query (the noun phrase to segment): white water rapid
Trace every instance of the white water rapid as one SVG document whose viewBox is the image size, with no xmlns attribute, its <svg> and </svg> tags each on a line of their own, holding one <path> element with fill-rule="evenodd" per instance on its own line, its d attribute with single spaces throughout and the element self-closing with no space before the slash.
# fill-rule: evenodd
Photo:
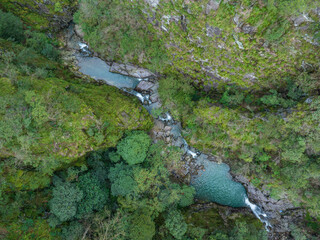
<svg viewBox="0 0 320 240">
<path fill-rule="evenodd" d="M 265 214 L 262 209 L 258 206 L 250 202 L 248 198 L 246 196 L 245 200 L 245 204 L 251 209 L 254 214 L 261 222 L 265 224 L 265 230 L 269 232 L 272 227 L 272 226 L 268 221 L 266 212 Z"/>
</svg>

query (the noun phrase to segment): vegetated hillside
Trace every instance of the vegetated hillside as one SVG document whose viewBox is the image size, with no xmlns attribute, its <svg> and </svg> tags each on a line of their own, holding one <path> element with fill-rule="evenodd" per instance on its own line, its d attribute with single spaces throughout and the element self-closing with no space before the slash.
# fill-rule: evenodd
<svg viewBox="0 0 320 240">
<path fill-rule="evenodd" d="M 166 108 L 172 112 L 175 118 L 181 120 L 185 129 L 185 136 L 191 145 L 214 154 L 231 165 L 233 170 L 246 176 L 258 187 L 269 190 L 274 198 L 288 198 L 298 207 L 307 209 L 306 219 L 311 222 L 319 220 L 319 195 L 320 177 L 319 158 L 319 87 L 319 55 L 320 49 L 319 32 L 320 20 L 319 7 L 316 1 L 142 1 L 99 1 L 93 5 L 90 1 L 82 0 L 79 5 L 79 10 L 74 19 L 82 28 L 91 47 L 107 59 L 126 62 L 132 62 L 154 69 L 166 76 L 160 80 L 160 94 Z M 149 47 L 159 45 L 158 49 Z"/>
<path fill-rule="evenodd" d="M 80 24 L 91 47 L 108 60 L 136 63 L 164 75 L 160 82 L 160 94 L 165 108 L 181 121 L 185 130 L 184 134 L 190 144 L 213 154 L 230 165 L 233 170 L 247 176 L 257 187 L 270 190 L 273 198 L 288 198 L 297 206 L 306 209 L 303 221 L 290 224 L 291 232 L 277 238 L 316 239 L 319 231 L 319 113 L 319 57 L 319 9 L 314 6 L 315 1 L 149 1 L 81 1 L 74 21 Z M 151 118 L 135 98 L 122 95 L 116 88 L 86 82 L 73 76 L 68 70 L 61 67 L 57 42 L 38 32 L 30 31 L 13 15 L 0 12 L 1 93 L 0 120 L 0 191 L 1 205 L 0 237 L 7 239 L 222 239 L 265 239 L 266 235 L 261 224 L 252 217 L 234 213 L 217 206 L 210 210 L 184 208 L 192 203 L 194 193 L 193 189 L 173 181 L 165 166 L 173 161 L 179 161 L 181 152 L 160 144 L 151 145 L 147 135 L 141 132 L 124 132 L 128 130 L 148 130 L 152 125 Z M 70 19 L 65 9 L 72 9 L 77 3 L 41 1 L 4 1 L 1 7 L 18 15 L 35 29 L 57 29 L 69 20 L 58 20 L 65 14 Z M 52 10 L 42 11 L 44 7 Z"/>
<path fill-rule="evenodd" d="M 80 0 L 79 5 L 79 10 L 75 16 L 75 21 L 81 25 L 85 34 L 85 38 L 96 51 L 100 53 L 108 59 L 136 62 L 148 67 L 153 66 L 158 72 L 172 71 L 179 71 L 192 77 L 195 83 L 201 83 L 202 86 L 213 87 L 235 84 L 243 88 L 260 89 L 279 87 L 284 84 L 283 77 L 305 70 L 312 71 L 318 67 L 319 33 L 319 9 L 316 1 L 310 0 L 300 1 L 220 1 L 216 0 L 204 1 L 165 0 L 161 1 L 146 1 L 142 0 L 128 1 L 94 1 Z M 173 70 L 167 65 L 173 65 Z"/>
<path fill-rule="evenodd" d="M 78 0 L 47 0 L 43 1 L 23 0 L 2 0 L 0 6 L 4 10 L 13 13 L 18 16 L 26 23 L 33 28 L 38 30 L 45 31 L 53 31 L 55 32 L 67 26 L 72 19 L 73 18 L 73 14 L 77 8 Z"/>
<path fill-rule="evenodd" d="M 2 26 L 10 25 L 10 28 L 1 28 L 0 51 L 1 55 L 0 72 L 1 105 L 0 110 L 0 157 L 2 161 L 6 181 L 16 188 L 26 190 L 47 186 L 50 182 L 50 178 L 55 170 L 63 168 L 80 160 L 88 152 L 103 148 L 114 147 L 125 131 L 134 129 L 147 130 L 152 126 L 152 119 L 145 109 L 140 105 L 137 99 L 123 95 L 119 90 L 111 86 L 89 83 L 75 77 L 66 69 L 62 68 L 59 59 L 59 53 L 53 45 L 54 43 L 43 34 L 23 30 L 20 20 L 10 14 L 0 12 L 0 17 Z"/>
</svg>

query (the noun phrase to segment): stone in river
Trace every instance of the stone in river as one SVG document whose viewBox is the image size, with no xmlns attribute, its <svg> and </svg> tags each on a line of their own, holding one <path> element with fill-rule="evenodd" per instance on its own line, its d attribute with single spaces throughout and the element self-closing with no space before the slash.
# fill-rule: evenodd
<svg viewBox="0 0 320 240">
<path fill-rule="evenodd" d="M 110 72 L 118 73 L 120 74 L 129 76 L 137 78 L 145 78 L 154 77 L 155 75 L 151 72 L 149 70 L 138 67 L 131 64 L 125 64 L 117 63 L 113 63 L 110 69 Z"/>
<path fill-rule="evenodd" d="M 146 81 L 142 80 L 142 82 L 141 80 L 137 86 L 136 86 L 135 90 L 139 92 L 144 92 L 148 91 L 152 88 L 154 84 L 151 82 Z"/>
</svg>

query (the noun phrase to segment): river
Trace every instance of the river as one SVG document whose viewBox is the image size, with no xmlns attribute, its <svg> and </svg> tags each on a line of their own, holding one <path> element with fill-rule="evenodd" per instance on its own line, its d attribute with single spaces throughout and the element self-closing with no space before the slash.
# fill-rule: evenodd
<svg viewBox="0 0 320 240">
<path fill-rule="evenodd" d="M 172 128 L 175 143 L 173 145 L 179 146 L 184 152 L 192 157 L 198 166 L 202 166 L 201 170 L 196 171 L 191 177 L 191 185 L 195 187 L 196 191 L 196 198 L 207 201 L 215 202 L 219 204 L 234 207 L 249 207 L 255 215 L 258 218 L 264 223 L 267 231 L 271 228 L 267 215 L 263 212 L 261 208 L 250 202 L 247 196 L 246 191 L 243 185 L 233 180 L 229 172 L 229 166 L 223 163 L 217 163 L 209 160 L 207 155 L 197 150 L 191 148 L 184 139 L 181 134 L 180 124 L 175 121 L 168 112 L 157 118 Z M 110 67 L 106 62 L 92 54 L 87 45 L 75 36 L 74 38 L 70 38 L 71 43 L 70 46 L 77 50 L 75 54 L 77 60 L 77 64 L 80 72 L 94 79 L 104 81 L 106 84 L 114 86 L 137 97 L 141 101 L 143 106 L 151 113 L 153 109 L 157 109 L 162 105 L 158 102 L 150 102 L 150 94 L 136 91 L 136 87 L 139 85 L 140 81 L 148 82 L 148 78 L 136 78 L 115 73 L 110 72 Z M 157 85 L 154 85 L 153 92 L 157 92 Z"/>
</svg>

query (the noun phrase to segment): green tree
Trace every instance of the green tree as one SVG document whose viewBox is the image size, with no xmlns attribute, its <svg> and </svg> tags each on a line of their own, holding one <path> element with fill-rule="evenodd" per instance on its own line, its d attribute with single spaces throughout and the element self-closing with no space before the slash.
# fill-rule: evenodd
<svg viewBox="0 0 320 240">
<path fill-rule="evenodd" d="M 186 207 L 192 204 L 194 199 L 195 192 L 196 192 L 194 187 L 190 187 L 190 186 L 183 185 L 182 189 L 181 190 L 181 197 L 179 202 L 179 206 L 184 207 Z"/>
<path fill-rule="evenodd" d="M 109 174 L 108 177 L 112 184 L 111 187 L 111 194 L 114 196 L 125 196 L 136 191 L 136 183 L 133 178 L 132 168 L 129 166 L 125 165 L 122 163 L 118 164 L 114 165 L 116 166 L 110 168 Z"/>
<path fill-rule="evenodd" d="M 129 223 L 130 223 L 129 227 L 129 231 L 130 239 L 135 240 L 151 240 L 155 234 L 155 224 L 150 215 L 150 213 L 143 211 L 135 211 L 129 219 Z"/>
<path fill-rule="evenodd" d="M 70 220 L 76 215 L 77 211 L 77 205 L 81 200 L 83 197 L 83 192 L 76 186 L 68 182 L 65 182 L 53 188 L 52 194 L 53 196 L 49 203 L 50 208 L 50 212 L 56 216 L 61 222 L 65 221 Z"/>
<path fill-rule="evenodd" d="M 84 228 L 82 224 L 76 221 L 72 221 L 68 226 L 64 226 L 62 229 L 62 235 L 63 239 L 68 240 L 77 240 L 81 239 L 82 236 L 84 231 Z"/>
<path fill-rule="evenodd" d="M 149 147 L 151 143 L 151 140 L 149 136 L 145 133 L 140 131 L 136 131 L 131 133 L 118 144 L 117 149 L 118 154 L 126 161 L 129 165 L 136 164 L 143 162 L 147 156 L 147 152 Z"/>
<path fill-rule="evenodd" d="M 86 173 L 86 174 L 79 177 L 77 185 L 79 188 L 83 193 L 83 197 L 81 201 L 80 203 L 79 201 L 78 207 L 77 216 L 84 216 L 96 210 L 98 211 L 102 209 L 107 202 L 109 193 L 108 189 L 106 188 L 106 184 L 101 183 L 97 178 L 97 177 L 90 172 Z"/>
<path fill-rule="evenodd" d="M 187 225 L 183 217 L 180 212 L 181 211 L 175 210 L 171 210 L 166 217 L 165 222 L 165 226 L 176 239 L 182 239 L 187 230 Z"/>
<path fill-rule="evenodd" d="M 11 13 L 6 13 L 0 10 L 0 37 L 6 39 L 8 39 L 14 41 L 21 42 L 24 38 L 23 24 L 19 18 L 15 16 Z"/>
</svg>

